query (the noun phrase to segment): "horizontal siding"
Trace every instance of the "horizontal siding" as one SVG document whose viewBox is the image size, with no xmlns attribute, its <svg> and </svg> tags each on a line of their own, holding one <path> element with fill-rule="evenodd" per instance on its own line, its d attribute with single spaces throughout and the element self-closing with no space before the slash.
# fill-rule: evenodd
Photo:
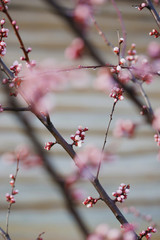
<svg viewBox="0 0 160 240">
<path fill-rule="evenodd" d="M 120 143 L 112 137 L 115 123 L 118 118 L 129 119 L 139 122 L 142 120 L 133 104 L 129 101 L 126 96 L 124 101 L 117 104 L 108 138 L 107 149 L 111 150 L 114 142 L 116 145 L 115 153 L 118 158 L 112 163 L 105 163 L 100 173 L 100 178 L 103 185 L 107 190 L 109 194 L 116 190 L 119 184 L 123 182 L 131 184 L 131 193 L 126 204 L 128 206 L 135 205 L 143 214 L 151 214 L 156 222 L 160 224 L 160 201 L 159 180 L 160 168 L 157 159 L 157 148 L 153 138 L 153 130 L 143 122 L 137 131 L 135 138 L 130 140 L 123 139 Z M 39 168 L 26 170 L 21 167 L 17 181 L 17 188 L 21 191 L 17 197 L 17 201 L 11 213 L 10 224 L 10 232 L 14 239 L 19 240 L 36 239 L 39 233 L 45 231 L 44 239 L 71 239 L 78 240 L 83 238 L 77 234 L 78 231 L 71 216 L 67 213 L 63 199 L 56 184 L 52 183 L 43 168 Z M 80 64 L 84 65 L 93 64 L 94 62 L 89 56 L 77 62 L 70 62 L 64 58 L 64 50 L 70 43 L 74 36 L 65 22 L 58 15 L 50 13 L 50 7 L 46 5 L 44 1 L 36 0 L 32 1 L 13 0 L 9 7 L 12 15 L 17 21 L 20 27 L 20 31 L 26 46 L 30 46 L 34 49 L 30 55 L 32 59 L 36 59 L 39 62 L 45 58 L 54 58 L 55 64 L 60 63 L 64 66 L 74 66 Z M 89 130 L 86 135 L 86 140 L 85 144 L 90 143 L 100 147 L 102 146 L 107 125 L 113 101 L 106 95 L 94 89 L 91 83 L 95 80 L 97 71 L 92 70 L 88 71 L 84 70 L 89 76 L 90 81 L 87 87 L 79 88 L 73 87 L 67 91 L 55 94 L 56 106 L 51 111 L 51 118 L 57 128 L 68 141 L 70 141 L 70 135 L 76 131 L 78 125 L 88 126 Z M 12 112 L 5 112 L 0 114 L 0 152 L 1 156 L 0 169 L 0 190 L 1 194 L 0 215 L 0 226 L 5 226 L 4 220 L 6 215 L 5 193 L 9 190 L 8 175 L 14 171 L 15 166 L 5 163 L 5 158 L 4 154 L 8 151 L 14 151 L 18 144 L 26 143 L 32 147 L 32 144 L 25 134 L 22 125 Z M 150 39 L 148 33 L 155 25 L 154 21 L 148 11 L 139 12 L 131 5 L 136 4 L 135 1 L 118 1 L 126 25 L 128 44 L 128 48 L 133 41 L 137 44 L 138 53 L 145 53 Z M 107 4 L 102 9 L 96 13 L 96 19 L 99 24 L 106 35 L 116 46 L 117 42 L 117 32 L 120 28 L 114 9 Z M 106 222 L 113 226 L 118 226 L 111 212 L 100 202 L 95 208 L 86 210 L 80 202 L 78 208 L 80 212 L 89 224 L 91 229 L 98 224 L 102 222 Z M 59 172 L 66 176 L 70 175 L 74 171 L 75 167 L 72 161 L 60 146 L 55 146 L 48 155 L 50 159 Z M 89 37 L 100 51 L 104 59 L 110 60 L 114 63 L 117 59 L 112 54 L 110 50 L 99 36 L 93 26 L 89 34 Z M 11 64 L 22 55 L 12 30 L 10 29 L 9 36 L 7 43 L 8 47 L 5 59 L 6 63 Z M 26 113 L 32 124 L 43 148 L 45 143 L 54 139 L 35 117 L 30 113 Z M 159 107 L 159 91 L 160 83 L 156 80 L 152 85 L 144 86 L 154 108 Z M 97 196 L 97 194 L 88 181 L 81 180 L 77 185 L 78 188 L 83 190 L 85 197 L 89 195 Z M 0 98 L 0 102 L 5 106 L 6 98 L 5 93 L 1 90 Z M 68 6 L 72 1 L 61 1 Z M 132 216 L 125 216 L 132 221 Z M 147 225 L 142 223 L 144 227 Z"/>
</svg>

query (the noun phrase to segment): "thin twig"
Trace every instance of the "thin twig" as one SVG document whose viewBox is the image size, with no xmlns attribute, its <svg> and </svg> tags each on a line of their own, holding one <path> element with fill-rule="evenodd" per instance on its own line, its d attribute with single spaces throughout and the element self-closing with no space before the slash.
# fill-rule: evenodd
<svg viewBox="0 0 160 240">
<path fill-rule="evenodd" d="M 147 4 L 147 8 L 149 9 L 153 16 L 159 28 L 160 28 L 160 17 L 154 6 L 155 5 L 153 5 L 151 0 L 145 0 Z"/>
<path fill-rule="evenodd" d="M 126 45 L 126 34 L 127 36 L 125 26 L 123 19 L 123 18 L 119 9 L 117 6 L 116 2 L 114 1 L 116 0 L 111 0 L 112 4 L 116 11 L 118 16 L 119 21 L 121 26 L 123 38 L 124 39 L 122 51 L 122 57 L 126 56 L 125 55 Z"/>
<path fill-rule="evenodd" d="M 112 109 L 110 116 L 110 118 L 107 128 L 105 135 L 105 137 L 104 142 L 102 148 L 102 154 L 103 154 L 107 140 L 109 130 L 113 115 L 117 101 L 114 101 Z M 98 165 L 97 176 L 97 180 L 99 175 L 101 165 L 102 163 L 102 156 L 101 157 Z"/>
<path fill-rule="evenodd" d="M 104 33 L 100 28 L 98 24 L 93 15 L 91 15 L 91 18 L 98 32 L 98 33 L 102 38 L 106 44 L 107 45 L 111 47 L 113 51 L 114 46 L 107 38 Z"/>
</svg>

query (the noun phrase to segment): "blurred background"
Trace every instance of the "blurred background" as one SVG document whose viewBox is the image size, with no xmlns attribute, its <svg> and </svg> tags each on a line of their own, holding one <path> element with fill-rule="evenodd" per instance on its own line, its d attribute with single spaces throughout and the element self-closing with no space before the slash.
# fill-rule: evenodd
<svg viewBox="0 0 160 240">
<path fill-rule="evenodd" d="M 126 97 L 124 101 L 118 103 L 114 115 L 110 130 L 106 149 L 111 150 L 118 156 L 116 161 L 104 164 L 100 172 L 100 181 L 110 196 L 118 187 L 121 182 L 132 185 L 128 199 L 123 206 L 134 206 L 141 214 L 151 215 L 155 224 L 160 224 L 160 164 L 157 159 L 158 149 L 154 140 L 154 131 L 143 120 L 133 103 Z M 20 192 L 16 197 L 16 203 L 12 208 L 9 226 L 9 232 L 12 239 L 20 240 L 35 239 L 41 232 L 45 232 L 44 239 L 54 239 L 77 240 L 84 239 L 77 226 L 74 219 L 67 210 L 61 193 L 57 185 L 52 182 L 49 175 L 42 166 L 27 169 L 20 165 L 16 186 Z M 54 94 L 55 106 L 51 112 L 51 119 L 55 126 L 68 142 L 70 142 L 70 135 L 75 133 L 79 125 L 89 128 L 84 145 L 91 144 L 101 148 L 103 144 L 105 134 L 113 102 L 106 94 L 96 90 L 93 86 L 98 70 L 80 70 L 78 77 L 75 73 L 76 82 L 66 91 Z M 86 53 L 80 60 L 70 61 L 65 57 L 64 51 L 76 37 L 67 24 L 45 1 L 37 0 L 12 0 L 9 9 L 12 18 L 16 20 L 26 47 L 33 47 L 29 57 L 39 63 L 45 59 L 52 59 L 56 66 L 59 64 L 65 66 L 91 65 L 97 63 Z M 13 112 L 3 112 L 0 116 L 0 152 L 1 156 L 0 167 L 0 226 L 5 229 L 6 223 L 7 204 L 5 200 L 5 194 L 10 191 L 9 180 L 9 174 L 15 172 L 16 165 L 4 160 L 4 153 L 13 152 L 18 146 L 27 144 L 34 152 L 33 144 L 26 134 L 21 123 Z M 137 54 L 147 54 L 147 46 L 154 39 L 147 34 L 157 25 L 148 10 L 138 11 L 133 5 L 142 1 L 127 1 L 119 0 L 118 5 L 123 17 L 127 34 L 127 49 L 135 42 Z M 118 41 L 117 30 L 121 34 L 121 27 L 114 8 L 109 2 L 107 2 L 96 10 L 96 20 L 107 37 L 116 46 Z M 92 208 L 88 209 L 80 202 L 77 208 L 92 232 L 98 224 L 106 223 L 112 227 L 119 227 L 119 224 L 111 212 L 102 202 Z M 46 153 L 58 172 L 64 176 L 70 176 L 74 172 L 75 167 L 72 161 L 62 148 L 55 146 L 51 151 Z M 115 139 L 112 135 L 116 122 L 119 118 L 124 119 L 129 119 L 135 122 L 142 122 L 133 139 Z M 90 30 L 88 36 L 105 61 L 116 63 L 116 57 L 100 36 L 93 25 Z M 13 31 L 7 22 L 6 26 L 10 29 L 7 41 L 7 53 L 3 60 L 9 67 L 15 60 L 19 60 L 22 54 Z M 24 114 L 30 122 L 43 148 L 46 142 L 53 141 L 52 137 L 42 125 L 30 112 Z M 154 110 L 159 107 L 159 81 L 155 80 L 151 85 L 144 85 Z M 89 196 L 98 197 L 96 192 L 90 182 L 81 179 L 76 185 L 77 190 L 82 191 L 84 198 Z M 130 214 L 126 214 L 127 221 L 140 223 L 137 233 L 148 227 L 148 223 Z M 0 103 L 6 107 L 7 97 L 3 86 L 0 91 Z M 74 5 L 74 1 L 57 1 L 66 7 Z M 159 239 L 159 232 L 152 239 Z M 87 85 L 82 82 L 87 78 Z"/>
</svg>

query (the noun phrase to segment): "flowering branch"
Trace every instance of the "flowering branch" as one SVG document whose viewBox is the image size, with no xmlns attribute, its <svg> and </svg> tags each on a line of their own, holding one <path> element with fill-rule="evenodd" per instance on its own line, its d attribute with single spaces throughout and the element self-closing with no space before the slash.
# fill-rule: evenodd
<svg viewBox="0 0 160 240">
<path fill-rule="evenodd" d="M 145 6 L 149 9 L 153 16 L 159 28 L 160 28 L 160 17 L 155 8 L 154 9 L 154 5 L 153 5 L 151 0 L 145 0 L 145 1 L 147 5 Z"/>
<path fill-rule="evenodd" d="M 17 25 L 15 20 L 12 19 L 3 0 L 0 0 L 3 7 L 2 11 L 5 13 L 13 28 L 16 36 L 17 36 L 17 38 L 20 44 L 20 48 L 21 48 L 24 54 L 25 58 L 21 59 L 24 60 L 28 63 L 30 63 L 29 57 L 28 54 L 30 51 L 30 49 L 26 50 L 26 49 L 23 42 L 21 37 L 18 31 L 19 29 L 18 25 Z"/>
<path fill-rule="evenodd" d="M 8 210 L 6 220 L 6 234 L 8 234 L 9 220 L 10 213 L 11 211 L 12 204 L 16 203 L 15 202 L 14 195 L 18 194 L 18 190 L 15 190 L 15 185 L 17 177 L 17 176 L 19 169 L 19 156 L 17 156 L 17 164 L 16 171 L 15 175 L 11 174 L 10 176 L 11 180 L 10 179 L 11 190 L 11 194 L 7 193 L 6 196 L 6 201 L 9 202 L 8 206 Z"/>
</svg>

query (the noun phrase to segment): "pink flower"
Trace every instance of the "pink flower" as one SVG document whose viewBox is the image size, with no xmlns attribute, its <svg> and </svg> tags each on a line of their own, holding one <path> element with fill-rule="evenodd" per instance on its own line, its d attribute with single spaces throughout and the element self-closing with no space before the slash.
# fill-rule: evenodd
<svg viewBox="0 0 160 240">
<path fill-rule="evenodd" d="M 160 130 L 160 108 L 159 108 L 155 110 L 154 114 L 154 118 L 152 123 L 152 127 L 153 126 L 155 130 Z"/>
<path fill-rule="evenodd" d="M 79 147 L 81 147 L 82 143 L 84 142 L 85 136 L 85 132 L 89 130 L 88 129 L 87 127 L 85 128 L 84 128 L 81 126 L 79 126 L 77 131 L 76 131 L 75 135 L 71 135 L 71 137 L 69 137 L 73 140 L 73 144 L 71 144 Z"/>
<path fill-rule="evenodd" d="M 114 85 L 114 81 L 108 69 L 106 68 L 102 68 L 98 71 L 98 75 L 94 84 L 94 87 L 99 90 L 104 91 L 106 93 L 110 92 Z"/>
<path fill-rule="evenodd" d="M 90 20 L 91 7 L 87 4 L 78 4 L 75 9 L 74 12 L 74 17 L 75 21 L 76 21 L 82 25 L 86 28 L 87 26 L 88 24 L 89 26 Z"/>
<path fill-rule="evenodd" d="M 34 167 L 41 166 L 43 162 L 42 161 L 41 157 L 37 155 L 32 153 L 31 148 L 30 150 L 27 146 L 23 145 L 20 145 L 22 146 L 18 146 L 16 150 L 15 148 L 15 151 L 11 153 L 7 153 L 3 155 L 3 158 L 5 162 L 8 161 L 10 163 L 16 162 L 17 160 L 17 156 L 20 156 L 20 161 L 22 166 L 26 168 L 29 168 Z"/>
<path fill-rule="evenodd" d="M 11 204 L 15 203 L 16 202 L 14 196 L 9 194 L 8 192 L 6 195 L 6 201 L 10 203 Z"/>
<path fill-rule="evenodd" d="M 99 199 L 93 198 L 90 196 L 88 198 L 83 201 L 83 204 L 87 206 L 87 208 L 93 207 L 93 205 L 95 205 Z"/>
<path fill-rule="evenodd" d="M 128 81 L 132 79 L 131 72 L 130 74 L 129 70 L 125 69 L 121 69 L 121 70 L 118 74 L 118 79 L 123 83 L 125 83 L 123 84 L 130 82 Z"/>
<path fill-rule="evenodd" d="M 75 39 L 74 39 L 69 47 L 67 47 L 67 49 L 65 51 L 65 56 L 68 58 L 74 60 L 72 59 L 77 59 L 81 57 L 83 55 L 84 49 L 84 43 L 82 39 L 81 38 L 77 38 Z"/>
<path fill-rule="evenodd" d="M 148 45 L 148 53 L 151 58 L 160 58 L 160 43 L 154 41 L 152 42 Z"/>
<path fill-rule="evenodd" d="M 51 147 L 56 143 L 51 142 L 47 142 L 45 145 L 44 149 L 48 150 L 47 151 L 51 149 Z"/>
<path fill-rule="evenodd" d="M 23 74 L 23 81 L 21 85 L 20 91 L 22 91 L 25 99 L 29 102 L 34 109 L 36 111 L 41 112 L 39 111 L 46 112 L 47 109 L 47 111 L 54 106 L 53 91 L 63 90 L 66 85 L 67 79 L 64 72 L 58 72 L 58 70 L 52 68 L 54 67 L 51 62 L 45 62 L 40 65 L 33 68 L 26 69 L 22 74 Z M 51 94 L 52 91 L 52 96 Z"/>
<path fill-rule="evenodd" d="M 141 56 L 141 58 L 140 56 L 134 65 L 132 65 L 133 69 L 131 70 L 133 74 L 135 77 L 136 78 L 142 81 L 148 83 L 146 84 L 150 84 L 153 80 L 153 76 L 152 71 L 153 73 L 152 66 L 149 62 L 147 58 L 143 56 Z"/>
<path fill-rule="evenodd" d="M 127 185 L 123 183 L 121 183 L 117 191 L 112 193 L 112 194 L 115 198 L 115 201 L 123 203 L 121 202 L 125 202 L 123 201 L 127 198 L 128 192 L 129 194 L 130 185 Z"/>
<path fill-rule="evenodd" d="M 115 99 L 114 101 L 117 102 L 119 100 L 123 100 L 124 99 L 123 94 L 123 89 L 118 87 L 113 87 L 109 96 Z"/>
<path fill-rule="evenodd" d="M 114 136 L 119 138 L 121 137 L 125 137 L 132 138 L 134 136 L 135 130 L 137 126 L 137 125 L 130 120 L 123 120 L 119 119 L 117 122 L 115 127 L 113 131 Z"/>
</svg>

